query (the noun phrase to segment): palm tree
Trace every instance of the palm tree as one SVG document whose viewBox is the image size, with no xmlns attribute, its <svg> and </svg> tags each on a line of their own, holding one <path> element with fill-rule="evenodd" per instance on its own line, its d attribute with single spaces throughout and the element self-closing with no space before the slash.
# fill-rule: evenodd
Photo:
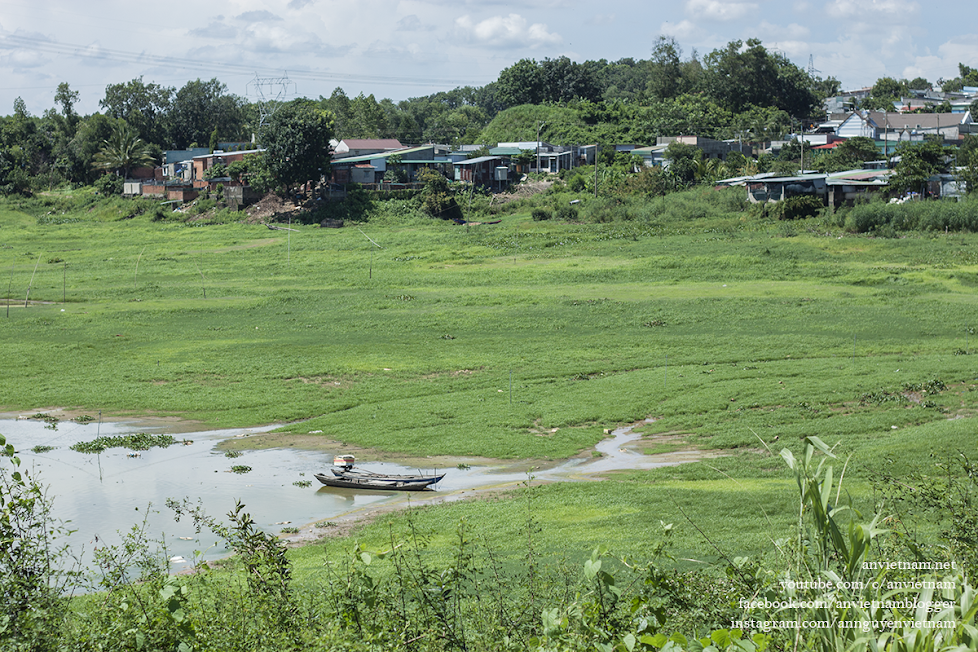
<svg viewBox="0 0 978 652">
<path fill-rule="evenodd" d="M 153 165 L 155 161 L 149 147 L 128 124 L 124 125 L 115 129 L 109 139 L 103 141 L 101 149 L 93 158 L 93 168 L 117 173 L 122 169 L 124 177 L 128 177 L 131 168 Z"/>
</svg>

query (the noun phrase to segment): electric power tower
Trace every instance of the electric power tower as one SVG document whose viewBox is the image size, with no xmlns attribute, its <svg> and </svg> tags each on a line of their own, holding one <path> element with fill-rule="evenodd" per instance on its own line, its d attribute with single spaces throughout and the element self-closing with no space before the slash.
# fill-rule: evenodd
<svg viewBox="0 0 978 652">
<path fill-rule="evenodd" d="M 290 89 L 295 93 L 297 89 L 296 84 L 290 80 L 287 72 L 281 77 L 260 77 L 257 73 L 254 79 L 247 84 L 249 90 L 248 95 L 256 98 L 259 114 L 259 121 L 256 135 L 260 143 L 261 133 L 268 120 L 288 97 Z"/>
</svg>

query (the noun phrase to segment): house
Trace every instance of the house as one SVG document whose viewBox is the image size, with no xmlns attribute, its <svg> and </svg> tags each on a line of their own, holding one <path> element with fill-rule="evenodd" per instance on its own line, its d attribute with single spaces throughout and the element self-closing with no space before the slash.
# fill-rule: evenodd
<svg viewBox="0 0 978 652">
<path fill-rule="evenodd" d="M 334 159 L 360 156 L 398 150 L 406 148 L 396 139 L 346 139 L 339 141 L 331 140 L 331 145 Z"/>
<path fill-rule="evenodd" d="M 483 156 L 454 163 L 455 180 L 461 182 L 492 188 L 508 180 L 509 164 L 507 159 L 501 156 Z"/>
<path fill-rule="evenodd" d="M 654 146 L 636 148 L 631 150 L 631 154 L 642 158 L 646 167 L 665 166 L 665 151 L 669 145 L 656 145 Z"/>
<path fill-rule="evenodd" d="M 381 182 L 389 166 L 390 157 L 396 155 L 399 160 L 396 167 L 405 173 L 408 180 L 413 180 L 420 169 L 429 168 L 436 169 L 447 177 L 451 176 L 452 161 L 448 157 L 448 147 L 443 145 L 427 145 L 339 158 L 331 161 L 332 182 L 339 184 L 354 183 L 369 184 Z M 371 166 L 372 170 L 368 170 L 367 166 Z"/>
<path fill-rule="evenodd" d="M 597 145 L 585 145 L 559 146 L 541 141 L 517 141 L 515 142 L 501 142 L 494 148 L 490 149 L 490 154 L 496 156 L 514 157 L 524 152 L 533 152 L 535 159 L 534 164 L 530 167 L 556 174 L 565 169 L 572 169 L 581 165 L 594 165 Z"/>
<path fill-rule="evenodd" d="M 879 141 L 921 141 L 926 134 L 939 135 L 946 141 L 959 141 L 965 134 L 978 133 L 978 126 L 973 123 L 970 111 L 963 113 L 931 113 L 913 114 L 893 112 L 875 112 L 863 111 L 849 114 L 836 129 L 836 135 L 843 138 L 859 136 L 867 137 Z"/>
<path fill-rule="evenodd" d="M 730 152 L 738 151 L 747 156 L 751 156 L 753 152 L 752 146 L 735 141 L 717 141 L 703 136 L 687 135 L 667 137 L 657 137 L 656 146 L 667 146 L 673 142 L 678 142 L 695 147 L 703 151 L 703 159 L 715 158 L 725 159 Z"/>
<path fill-rule="evenodd" d="M 205 177 L 205 172 L 216 165 L 228 165 L 235 162 L 243 161 L 245 156 L 262 152 L 262 149 L 254 149 L 231 152 L 225 152 L 221 150 L 216 150 L 212 153 L 191 157 L 191 180 L 195 188 L 201 189 L 207 188 L 211 185 Z M 228 179 L 223 185 L 239 184 L 242 182 L 235 182 Z"/>
<path fill-rule="evenodd" d="M 872 192 L 886 191 L 890 185 L 888 179 L 893 171 L 884 169 L 859 169 L 827 174 L 804 174 L 786 177 L 777 177 L 766 175 L 757 175 L 728 185 L 739 185 L 743 183 L 747 188 L 747 200 L 752 203 L 775 202 L 798 196 L 815 196 L 832 209 L 844 203 L 851 205 L 857 198 Z"/>
</svg>

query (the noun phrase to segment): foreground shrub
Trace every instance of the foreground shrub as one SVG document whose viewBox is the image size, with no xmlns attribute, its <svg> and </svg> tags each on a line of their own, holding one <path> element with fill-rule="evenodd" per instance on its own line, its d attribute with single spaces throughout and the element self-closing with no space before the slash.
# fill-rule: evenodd
<svg viewBox="0 0 978 652">
<path fill-rule="evenodd" d="M 978 232 L 978 202 L 974 198 L 959 202 L 940 200 L 913 201 L 902 204 L 891 204 L 877 201 L 856 205 L 846 215 L 845 228 L 851 232 L 862 233 L 872 233 L 881 231 L 885 226 L 897 231 L 955 231 Z"/>
</svg>

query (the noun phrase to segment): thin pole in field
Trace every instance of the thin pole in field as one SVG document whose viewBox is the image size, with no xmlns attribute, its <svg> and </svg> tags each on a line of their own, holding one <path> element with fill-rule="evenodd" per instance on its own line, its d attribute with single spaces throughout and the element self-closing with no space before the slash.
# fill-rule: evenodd
<svg viewBox="0 0 978 652">
<path fill-rule="evenodd" d="M 358 230 L 364 237 L 378 248 L 384 248 L 368 236 L 358 227 Z M 369 263 L 368 278 L 372 280 L 372 270 L 373 250 L 371 250 L 370 262 Z"/>
<path fill-rule="evenodd" d="M 206 287 L 204 283 L 204 276 L 201 270 L 200 266 L 195 263 L 197 270 L 201 277 L 202 289 L 203 294 L 203 298 L 206 299 Z"/>
<path fill-rule="evenodd" d="M 12 279 L 14 268 L 15 263 L 12 262 L 11 269 L 10 278 L 8 282 L 8 288 L 6 300 L 6 317 L 9 318 L 10 299 L 10 295 L 12 283 Z"/>
<path fill-rule="evenodd" d="M 39 254 L 29 285 L 25 299 L 25 308 L 27 308 L 29 299 L 29 295 L 31 290 L 33 281 L 36 274 L 37 267 L 38 267 L 41 255 Z"/>
<path fill-rule="evenodd" d="M 146 247 L 144 246 L 137 258 L 134 274 L 134 290 L 136 290 L 136 279 L 138 272 L 138 267 L 141 257 L 144 252 Z"/>
</svg>

